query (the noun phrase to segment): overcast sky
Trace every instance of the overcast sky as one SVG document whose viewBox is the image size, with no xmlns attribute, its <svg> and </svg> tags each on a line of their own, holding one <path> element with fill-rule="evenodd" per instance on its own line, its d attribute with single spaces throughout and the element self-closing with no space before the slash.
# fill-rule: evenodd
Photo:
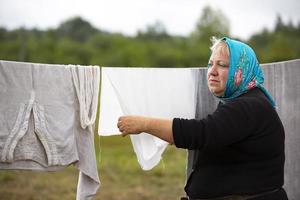
<svg viewBox="0 0 300 200">
<path fill-rule="evenodd" d="M 139 30 L 143 30 L 148 25 L 159 21 L 163 23 L 170 34 L 186 36 L 194 29 L 196 22 L 201 15 L 202 10 L 207 4 L 215 9 L 221 10 L 229 19 L 230 23 L 230 31 L 232 35 L 244 39 L 248 39 L 252 34 L 261 30 L 264 26 L 270 30 L 274 28 L 277 14 L 280 14 L 284 22 L 292 21 L 295 26 L 300 22 L 300 0 L 202 0 L 0 0 L 0 26 L 10 29 L 21 27 L 31 28 L 35 27 L 40 29 L 55 28 L 62 22 L 71 17 L 80 16 L 97 28 L 112 32 L 121 32 L 127 35 L 134 35 Z"/>
</svg>

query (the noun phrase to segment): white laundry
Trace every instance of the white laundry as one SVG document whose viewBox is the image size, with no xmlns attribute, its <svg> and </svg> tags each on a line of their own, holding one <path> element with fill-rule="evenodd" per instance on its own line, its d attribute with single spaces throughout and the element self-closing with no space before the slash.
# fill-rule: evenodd
<svg viewBox="0 0 300 200">
<path fill-rule="evenodd" d="M 100 68 L 96 66 L 97 67 L 85 66 L 79 66 L 69 65 L 70 69 L 71 69 L 73 81 L 78 99 L 80 107 L 80 120 L 81 126 L 84 130 L 87 127 L 91 127 L 94 123 L 96 119 L 98 100 L 99 93 L 100 75 Z"/>
<path fill-rule="evenodd" d="M 118 118 L 123 115 L 140 115 L 152 117 L 171 119 L 175 117 L 188 118 L 195 118 L 197 91 L 197 73 L 194 73 L 196 69 L 190 68 L 117 68 L 102 67 L 102 81 L 100 113 L 98 135 L 105 136 L 121 134 L 118 130 L 117 125 Z M 151 169 L 159 163 L 162 154 L 167 146 L 166 142 L 158 138 L 145 133 L 138 135 L 131 135 L 131 140 L 140 165 L 145 170 Z"/>
<path fill-rule="evenodd" d="M 77 192 L 77 200 L 86 200 L 90 199 L 95 195 L 100 183 L 98 176 L 94 146 L 94 136 L 92 125 L 94 123 L 97 110 L 98 91 L 100 72 L 99 67 L 89 66 L 89 67 L 66 65 L 54 65 L 14 62 L 0 60 L 0 166 L 0 170 L 9 169 L 18 169 L 42 171 L 53 171 L 62 169 L 73 163 L 80 171 Z"/>
</svg>

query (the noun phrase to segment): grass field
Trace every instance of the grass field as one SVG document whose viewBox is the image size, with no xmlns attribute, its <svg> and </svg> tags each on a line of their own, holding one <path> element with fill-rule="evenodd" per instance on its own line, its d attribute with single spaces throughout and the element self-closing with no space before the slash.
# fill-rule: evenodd
<svg viewBox="0 0 300 200">
<path fill-rule="evenodd" d="M 140 168 L 133 150 L 129 137 L 123 138 L 119 136 L 105 137 L 100 138 L 96 136 L 95 141 L 98 169 L 101 185 L 94 200 L 175 200 L 184 194 L 183 188 L 185 179 L 186 157 L 186 151 L 177 149 L 173 146 L 169 146 L 163 155 L 163 159 L 158 166 L 149 171 L 144 171 Z M 75 199 L 78 174 L 78 170 L 75 167 L 71 166 L 66 169 L 58 172 L 51 172 L 13 171 L 0 171 L 0 200 L 70 200 Z"/>
</svg>

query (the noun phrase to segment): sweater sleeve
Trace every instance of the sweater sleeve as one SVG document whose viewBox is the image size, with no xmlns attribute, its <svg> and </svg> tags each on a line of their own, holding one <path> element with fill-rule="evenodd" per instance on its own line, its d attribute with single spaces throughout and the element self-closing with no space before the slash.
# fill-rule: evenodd
<svg viewBox="0 0 300 200">
<path fill-rule="evenodd" d="M 252 107 L 250 103 L 243 101 L 236 100 L 222 105 L 218 106 L 217 110 L 212 114 L 203 119 L 199 120 L 195 119 L 186 119 L 174 118 L 173 121 L 172 128 L 175 147 L 188 149 L 192 150 L 206 148 L 218 148 L 229 145 L 244 139 L 251 133 L 255 124 L 252 119 L 255 119 L 255 112 Z"/>
</svg>

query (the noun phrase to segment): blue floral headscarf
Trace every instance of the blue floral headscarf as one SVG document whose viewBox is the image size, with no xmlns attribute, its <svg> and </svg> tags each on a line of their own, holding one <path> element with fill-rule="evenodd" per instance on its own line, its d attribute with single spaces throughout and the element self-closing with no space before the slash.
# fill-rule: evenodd
<svg viewBox="0 0 300 200">
<path fill-rule="evenodd" d="M 268 98 L 271 104 L 275 107 L 275 103 L 272 97 L 266 89 L 262 85 L 264 81 L 264 76 L 262 71 L 258 62 L 255 54 L 251 47 L 244 43 L 225 37 L 221 39 L 228 45 L 230 56 L 230 63 L 227 82 L 225 91 L 223 96 L 219 97 L 222 100 L 226 100 L 235 98 L 243 94 L 256 87 L 260 88 Z"/>
</svg>

